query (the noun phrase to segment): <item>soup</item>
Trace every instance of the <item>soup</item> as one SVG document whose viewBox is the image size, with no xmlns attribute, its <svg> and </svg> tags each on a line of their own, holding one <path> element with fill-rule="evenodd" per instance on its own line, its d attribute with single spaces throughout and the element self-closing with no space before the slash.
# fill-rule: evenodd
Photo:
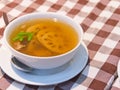
<svg viewBox="0 0 120 90">
<path fill-rule="evenodd" d="M 45 19 L 46 18 L 42 19 L 31 20 L 24 22 L 19 25 L 15 27 L 9 38 L 10 45 L 15 49 L 20 52 L 26 54 L 34 56 L 45 57 L 50 56 L 54 56 L 62 54 L 66 52 L 67 52 L 72 49 L 77 45 L 78 41 L 78 36 L 76 32 L 73 27 L 72 27 L 64 22 L 54 19 Z"/>
</svg>

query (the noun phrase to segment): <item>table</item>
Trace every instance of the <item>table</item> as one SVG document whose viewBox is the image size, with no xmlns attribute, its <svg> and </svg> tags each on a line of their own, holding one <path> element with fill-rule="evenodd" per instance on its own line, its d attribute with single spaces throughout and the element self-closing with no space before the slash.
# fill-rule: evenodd
<svg viewBox="0 0 120 90">
<path fill-rule="evenodd" d="M 61 83 L 57 85 L 49 86 L 36 86 L 25 84 L 20 83 L 14 80 L 8 76 L 0 69 L 0 90 L 120 90 L 120 84 L 119 79 L 117 75 L 117 66 L 118 62 L 120 59 L 120 1 L 118 0 L 0 0 L 0 38 L 2 38 L 5 27 L 5 24 L 2 16 L 2 12 L 8 13 L 7 14 L 10 21 L 22 15 L 34 12 L 54 12 L 69 16 L 82 26 L 82 27 L 84 31 L 84 35 L 83 40 L 86 45 L 88 49 L 89 55 L 89 59 L 88 63 L 83 71 L 79 74 L 73 78 L 65 82 Z"/>
</svg>

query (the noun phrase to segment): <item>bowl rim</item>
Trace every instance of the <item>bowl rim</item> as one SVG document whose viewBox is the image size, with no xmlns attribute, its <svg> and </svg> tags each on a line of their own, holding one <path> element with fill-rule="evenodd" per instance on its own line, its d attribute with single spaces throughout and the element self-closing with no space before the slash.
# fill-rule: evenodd
<svg viewBox="0 0 120 90">
<path fill-rule="evenodd" d="M 4 33 L 3 38 L 5 42 L 5 45 L 10 49 L 16 53 L 22 56 L 28 57 L 31 58 L 35 58 L 40 59 L 38 58 L 45 59 L 51 59 L 59 57 L 64 56 L 73 52 L 79 47 L 82 42 L 83 32 L 83 30 L 81 26 L 71 18 L 67 16 L 59 14 L 59 13 L 50 12 L 46 12 L 42 13 L 38 12 L 36 13 L 32 13 L 26 14 L 15 19 L 8 24 L 5 29 Z M 19 20 L 26 17 L 33 16 L 35 15 L 51 15 L 60 17 L 65 18 L 66 18 L 70 21 L 74 22 L 77 27 L 79 27 L 80 30 L 79 30 L 81 34 L 80 39 L 77 44 L 74 48 L 62 54 L 61 54 L 54 56 L 49 56 L 45 57 L 41 56 L 34 56 L 22 53 L 14 49 L 9 43 L 7 39 L 7 34 L 9 30 L 9 29 L 11 26 L 12 25 Z"/>
</svg>

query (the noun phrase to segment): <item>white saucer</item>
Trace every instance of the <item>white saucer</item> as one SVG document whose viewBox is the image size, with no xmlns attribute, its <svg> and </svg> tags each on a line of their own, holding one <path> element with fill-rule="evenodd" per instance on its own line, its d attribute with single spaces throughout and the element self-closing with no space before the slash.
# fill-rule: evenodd
<svg viewBox="0 0 120 90">
<path fill-rule="evenodd" d="M 18 70 L 12 66 L 10 61 L 11 57 L 11 54 L 3 45 L 0 49 L 0 66 L 5 73 L 9 76 L 15 80 L 20 82 L 23 83 L 33 85 L 51 85 L 60 83 L 68 80 L 74 77 L 82 71 L 86 65 L 88 60 L 88 52 L 86 47 L 84 43 L 82 43 L 81 46 L 80 46 L 78 51 L 71 62 L 68 65 L 67 63 L 67 67 L 63 68 L 65 69 L 61 71 L 57 70 L 60 68 L 56 69 L 54 69 L 54 73 L 50 73 L 43 75 L 42 75 L 38 73 L 43 73 L 38 70 L 36 70 L 32 73 L 26 73 L 19 70 Z"/>
</svg>

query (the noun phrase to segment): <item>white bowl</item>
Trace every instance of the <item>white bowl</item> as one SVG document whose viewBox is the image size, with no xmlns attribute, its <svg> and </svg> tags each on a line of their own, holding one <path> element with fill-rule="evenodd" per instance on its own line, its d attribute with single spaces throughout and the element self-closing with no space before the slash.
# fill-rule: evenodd
<svg viewBox="0 0 120 90">
<path fill-rule="evenodd" d="M 54 13 L 47 12 L 45 13 L 33 13 L 29 14 L 19 17 L 11 22 L 9 23 L 4 32 L 4 34 L 3 38 L 5 42 L 6 43 L 4 43 L 7 48 L 11 51 L 12 55 L 16 57 L 19 61 L 33 68 L 40 69 L 49 69 L 53 68 L 58 67 L 65 64 L 70 61 L 75 54 L 79 47 L 81 43 L 83 34 L 83 31 L 79 24 L 77 24 L 74 20 L 69 17 L 62 15 Z M 31 19 L 35 19 L 37 18 L 55 18 L 59 20 L 61 20 L 69 24 L 74 28 L 75 28 L 76 32 L 77 32 L 79 37 L 79 41 L 77 45 L 71 50 L 63 54 L 55 56 L 45 57 L 40 57 L 32 56 L 25 54 L 21 53 L 17 51 L 13 48 L 11 46 L 8 41 L 8 38 L 10 34 L 13 30 L 13 28 L 23 22 L 27 21 Z"/>
</svg>

